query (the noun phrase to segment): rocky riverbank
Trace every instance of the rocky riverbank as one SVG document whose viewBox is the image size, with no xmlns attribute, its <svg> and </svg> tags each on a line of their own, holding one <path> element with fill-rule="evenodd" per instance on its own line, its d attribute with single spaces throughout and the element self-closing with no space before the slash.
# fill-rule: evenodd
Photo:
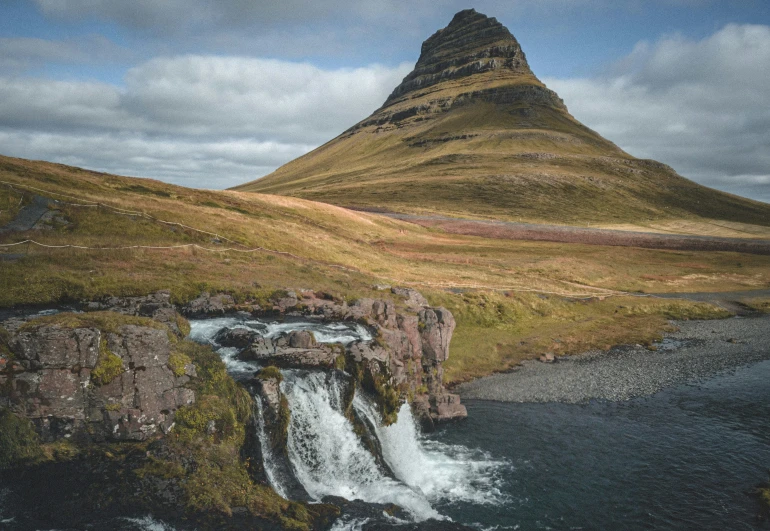
<svg viewBox="0 0 770 531">
<path fill-rule="evenodd" d="M 702 321 L 674 321 L 679 331 L 668 335 L 651 349 L 636 345 L 615 347 L 608 352 L 591 351 L 575 356 L 557 358 L 553 363 L 526 361 L 510 373 L 492 375 L 459 386 L 455 389 L 463 399 L 481 399 L 511 402 L 550 402 L 583 403 L 595 399 L 617 401 L 628 400 L 637 396 L 651 395 L 664 388 L 683 383 L 694 382 L 740 366 L 770 358 L 770 316 Z"/>
</svg>

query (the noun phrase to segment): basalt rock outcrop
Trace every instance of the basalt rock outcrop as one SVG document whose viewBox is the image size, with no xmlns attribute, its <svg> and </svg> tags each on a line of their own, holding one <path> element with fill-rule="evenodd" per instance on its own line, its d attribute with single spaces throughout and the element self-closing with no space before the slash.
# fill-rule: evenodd
<svg viewBox="0 0 770 531">
<path fill-rule="evenodd" d="M 467 413 L 458 396 L 450 393 L 443 386 L 443 363 L 449 358 L 449 346 L 456 324 L 451 312 L 444 308 L 432 308 L 420 293 L 408 288 L 392 288 L 392 293 L 403 298 L 404 305 L 400 310 L 389 300 L 366 298 L 360 299 L 351 304 L 309 291 L 305 291 L 278 299 L 273 309 L 279 309 L 286 316 L 300 316 L 329 321 L 354 321 L 365 325 L 372 331 L 373 340 L 353 342 L 347 345 L 318 343 L 309 331 L 295 331 L 273 338 L 265 338 L 256 333 L 241 329 L 225 330 L 217 339 L 222 345 L 238 348 L 242 359 L 283 368 L 322 369 L 345 369 L 369 384 L 369 392 L 383 393 L 382 385 L 392 389 L 401 396 L 409 398 L 422 419 L 428 424 L 466 417 Z M 294 304 L 287 305 L 287 299 Z"/>
<path fill-rule="evenodd" d="M 174 414 L 179 407 L 191 405 L 195 400 L 195 394 L 185 386 L 196 374 L 194 364 L 173 365 L 174 343 L 179 340 L 176 314 L 170 315 L 161 308 L 154 308 L 161 321 L 146 319 L 123 320 L 122 315 L 114 312 L 100 312 L 93 314 L 64 314 L 39 318 L 13 318 L 0 323 L 4 332 L 4 346 L 0 355 L 0 406 L 32 421 L 44 442 L 63 438 L 88 441 L 144 440 L 157 433 L 167 433 L 174 426 Z M 121 307 L 128 308 L 134 302 L 124 301 Z M 166 320 L 172 327 L 161 325 Z"/>
</svg>

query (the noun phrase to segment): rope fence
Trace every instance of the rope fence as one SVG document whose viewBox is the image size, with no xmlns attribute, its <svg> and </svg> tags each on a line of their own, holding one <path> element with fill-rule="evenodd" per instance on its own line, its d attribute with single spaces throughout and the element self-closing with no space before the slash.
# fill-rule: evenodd
<svg viewBox="0 0 770 531">
<path fill-rule="evenodd" d="M 164 246 L 137 245 L 110 247 L 95 247 L 73 244 L 55 245 L 45 244 L 29 239 L 14 243 L 0 244 L 0 249 L 24 245 L 32 245 L 49 249 L 70 249 L 96 251 L 149 250 L 168 250 L 191 249 L 214 253 L 230 252 L 247 254 L 252 253 L 266 253 L 284 256 L 305 262 L 313 262 L 324 266 L 355 273 L 361 273 L 361 271 L 337 264 L 332 264 L 299 256 L 290 252 L 260 247 L 249 248 L 247 245 L 214 232 L 208 231 L 180 223 L 163 220 L 143 212 L 123 209 L 99 202 L 86 202 L 80 197 L 46 190 L 27 185 L 23 185 L 0 180 L 0 183 L 18 192 L 15 188 L 81 201 L 81 203 L 74 203 L 66 201 L 54 200 L 58 203 L 87 208 L 104 208 L 119 214 L 135 217 L 140 217 L 163 224 L 179 227 L 210 236 L 214 236 L 218 240 L 228 242 L 241 247 L 211 248 L 194 243 Z M 569 291 L 556 291 L 518 286 L 504 287 L 495 287 L 473 284 L 436 283 L 426 282 L 412 282 L 386 277 L 378 277 L 391 282 L 443 289 L 480 289 L 526 293 L 535 293 L 575 298 L 588 298 L 621 296 L 650 297 L 654 295 L 625 292 L 592 286 L 582 286 L 568 281 L 554 280 L 579 288 L 581 292 Z M 590 290 L 586 293 L 581 289 Z"/>
</svg>

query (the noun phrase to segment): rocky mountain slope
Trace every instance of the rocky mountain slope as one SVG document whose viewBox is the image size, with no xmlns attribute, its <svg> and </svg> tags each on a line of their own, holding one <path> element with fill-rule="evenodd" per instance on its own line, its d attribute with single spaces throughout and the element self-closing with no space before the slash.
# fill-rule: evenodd
<svg viewBox="0 0 770 531">
<path fill-rule="evenodd" d="M 350 207 L 492 219 L 578 223 L 590 222 L 615 223 L 657 219 L 722 219 L 761 225 L 770 225 L 770 206 L 703 187 L 678 175 L 672 168 L 654 161 L 636 159 L 573 118 L 562 100 L 532 73 L 519 43 L 501 23 L 471 9 L 457 13 L 449 25 L 424 41 L 417 65 L 376 112 L 323 146 L 283 166 L 270 175 L 235 189 L 294 196 Z"/>
</svg>

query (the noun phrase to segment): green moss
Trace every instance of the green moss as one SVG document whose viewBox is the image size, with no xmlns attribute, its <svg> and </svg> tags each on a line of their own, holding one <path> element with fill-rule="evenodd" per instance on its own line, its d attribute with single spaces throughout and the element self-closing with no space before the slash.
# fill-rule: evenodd
<svg viewBox="0 0 770 531">
<path fill-rule="evenodd" d="M 117 402 L 113 402 L 106 405 L 105 405 L 104 409 L 107 411 L 119 411 L 122 407 L 123 406 L 119 403 Z"/>
<path fill-rule="evenodd" d="M 279 383 L 283 381 L 283 376 L 278 367 L 272 366 L 265 367 L 259 370 L 255 376 L 257 378 L 263 380 L 272 379 L 276 379 Z"/>
<path fill-rule="evenodd" d="M 145 464 L 141 467 L 133 470 L 134 474 L 143 479 L 149 475 L 165 479 L 180 478 L 184 476 L 185 472 L 184 468 L 179 464 L 175 462 L 158 459 L 150 456 Z"/>
<path fill-rule="evenodd" d="M 250 419 L 252 408 L 252 400 L 248 392 L 228 375 L 224 364 L 219 357 L 210 347 L 201 345 L 186 340 L 180 342 L 176 348 L 179 354 L 184 355 L 196 365 L 198 377 L 191 385 L 196 394 L 196 403 L 179 409 L 176 413 L 176 426 L 174 432 L 177 438 L 189 441 L 202 437 L 215 438 L 220 441 L 228 441 L 239 444 L 243 443 L 245 432 L 245 425 Z M 216 434 L 208 434 L 208 425 L 213 420 L 216 428 Z"/>
<path fill-rule="evenodd" d="M 344 353 L 339 355 L 335 358 L 335 360 L 334 365 L 335 369 L 339 370 L 344 371 L 346 367 L 346 357 Z"/>
<path fill-rule="evenodd" d="M 130 316 L 114 312 L 100 311 L 101 312 L 77 313 L 64 312 L 52 315 L 39 317 L 29 321 L 22 326 L 20 330 L 33 330 L 43 326 L 56 326 L 73 329 L 80 328 L 95 328 L 107 333 L 118 333 L 121 327 L 127 325 L 133 325 L 165 330 L 166 328 L 163 324 L 145 317 Z"/>
<path fill-rule="evenodd" d="M 186 366 L 192 362 L 188 355 L 174 348 L 170 353 L 169 358 L 168 366 L 177 377 L 183 376 L 185 374 Z"/>
<path fill-rule="evenodd" d="M 19 464 L 40 459 L 43 455 L 38 436 L 29 420 L 20 418 L 6 409 L 0 409 L 0 470 Z"/>
<path fill-rule="evenodd" d="M 181 336 L 184 338 L 190 335 L 191 329 L 190 325 L 188 320 L 181 315 L 177 313 L 175 316 L 175 320 L 178 328 L 179 328 Z"/>
<path fill-rule="evenodd" d="M 93 371 L 91 371 L 91 381 L 100 386 L 109 384 L 111 382 L 125 371 L 123 364 L 122 358 L 110 351 L 107 345 L 106 338 L 102 337 L 100 341 L 100 348 L 97 363 Z"/>
</svg>

